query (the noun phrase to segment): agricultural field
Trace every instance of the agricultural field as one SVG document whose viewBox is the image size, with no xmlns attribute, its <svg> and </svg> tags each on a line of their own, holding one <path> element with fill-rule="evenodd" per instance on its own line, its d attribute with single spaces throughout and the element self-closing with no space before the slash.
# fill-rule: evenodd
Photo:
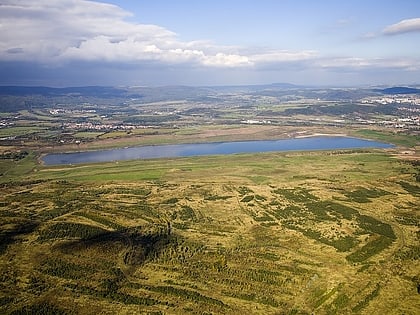
<svg viewBox="0 0 420 315">
<path fill-rule="evenodd" d="M 284 87 L 280 85 L 264 85 L 260 86 L 216 87 L 131 87 L 121 88 L 99 87 L 59 88 L 33 87 L 0 87 L 0 153 L 16 150 L 30 150 L 39 152 L 93 150 L 93 149 L 153 144 L 242 140 L 287 138 L 315 133 L 344 134 L 370 138 L 410 147 L 418 146 L 420 99 L 418 94 L 400 94 L 389 96 L 387 91 L 369 88 L 322 88 Z"/>
<path fill-rule="evenodd" d="M 343 150 L 332 151 L 273 153 L 131 161 L 87 165 L 45 166 L 37 163 L 37 155 L 33 153 L 2 155 L 0 162 L 2 192 L 0 199 L 1 232 L 0 237 L 0 314 L 313 314 L 416 314 L 420 308 L 420 164 L 415 160 L 404 160 L 382 150 Z M 93 133 L 83 133 L 80 137 L 101 137 Z"/>
</svg>

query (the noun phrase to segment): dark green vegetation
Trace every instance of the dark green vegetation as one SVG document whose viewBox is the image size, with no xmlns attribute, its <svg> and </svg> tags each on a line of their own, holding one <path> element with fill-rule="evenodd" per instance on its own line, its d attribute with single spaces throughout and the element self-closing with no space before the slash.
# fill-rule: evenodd
<svg viewBox="0 0 420 315">
<path fill-rule="evenodd" d="M 362 151 L 288 153 L 185 158 L 165 160 L 135 161 L 84 166 L 46 167 L 36 165 L 32 154 L 9 156 L 0 162 L 7 165 L 7 174 L 1 177 L 0 312 L 6 314 L 85 314 L 100 313 L 191 314 L 236 314 L 240 313 L 281 314 L 344 314 L 348 313 L 383 314 L 391 312 L 415 314 L 419 305 L 419 234 L 420 220 L 418 211 L 420 185 L 416 179 L 420 167 L 415 163 L 398 160 L 385 154 Z"/>
<path fill-rule="evenodd" d="M 420 214 L 420 167 L 416 94 L 384 97 L 387 92 L 368 89 L 306 89 L 293 86 L 272 85 L 264 86 L 201 88 L 178 87 L 117 89 L 100 87 L 54 89 L 48 88 L 0 88 L 0 314 L 390 314 L 417 314 L 420 307 Z M 347 150 L 316 152 L 298 152 L 181 158 L 47 167 L 36 162 L 42 153 L 149 144 L 268 139 L 308 136 L 315 134 L 346 134 L 398 144 L 393 150 Z"/>
</svg>

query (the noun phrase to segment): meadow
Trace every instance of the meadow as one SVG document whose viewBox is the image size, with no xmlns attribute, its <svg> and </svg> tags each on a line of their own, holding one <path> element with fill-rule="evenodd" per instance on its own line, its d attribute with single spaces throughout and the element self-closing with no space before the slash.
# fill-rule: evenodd
<svg viewBox="0 0 420 315">
<path fill-rule="evenodd" d="M 413 118 L 407 121 L 408 106 L 397 103 L 372 105 L 361 100 L 382 97 L 380 92 L 369 90 L 306 89 L 276 90 L 269 86 L 258 88 L 237 88 L 194 89 L 189 87 L 141 88 L 125 91 L 94 87 L 83 89 L 75 96 L 72 90 L 30 89 L 29 94 L 1 96 L 0 142 L 0 314 L 367 314 L 417 314 L 420 307 L 420 175 L 418 126 Z M 315 134 L 346 135 L 393 143 L 396 147 L 385 150 L 368 149 L 245 154 L 125 161 L 98 164 L 47 166 L 40 163 L 42 154 L 144 145 L 249 140 L 285 139 L 310 136 Z M 408 122 L 405 128 L 394 127 L 401 118 Z"/>
<path fill-rule="evenodd" d="M 33 153 L 4 157 L 0 161 L 2 193 L 0 197 L 1 235 L 0 242 L 0 312 L 6 314 L 284 314 L 416 314 L 420 306 L 419 240 L 420 168 L 416 161 L 402 160 L 382 150 L 342 150 L 330 151 L 274 153 L 129 161 L 99 164 L 46 167 L 37 163 L 37 155 Z"/>
</svg>

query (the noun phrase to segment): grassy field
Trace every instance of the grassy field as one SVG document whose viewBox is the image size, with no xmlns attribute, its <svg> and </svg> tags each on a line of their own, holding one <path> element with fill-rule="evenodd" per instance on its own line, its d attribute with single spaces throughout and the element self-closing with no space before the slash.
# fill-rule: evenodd
<svg viewBox="0 0 420 315">
<path fill-rule="evenodd" d="M 380 130 L 361 129 L 354 132 L 355 135 L 359 137 L 369 138 L 385 142 L 392 143 L 403 146 L 410 147 L 419 146 L 419 140 L 418 136 L 414 135 L 409 136 L 409 135 L 388 131 Z"/>
<path fill-rule="evenodd" d="M 0 255 L 0 314 L 235 314 L 416 314 L 420 308 L 419 217 L 420 186 L 416 178 L 420 173 L 418 164 L 397 159 L 381 151 L 340 151 L 273 153 L 149 160 L 85 165 L 48 167 L 37 164 L 35 154 L 0 161 L 2 193 L 0 197 L 1 232 Z"/>
</svg>

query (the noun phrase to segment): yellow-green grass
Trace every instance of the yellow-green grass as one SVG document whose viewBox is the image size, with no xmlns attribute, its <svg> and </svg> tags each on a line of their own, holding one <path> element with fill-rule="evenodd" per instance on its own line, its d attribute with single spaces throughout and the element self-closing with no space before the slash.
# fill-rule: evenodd
<svg viewBox="0 0 420 315">
<path fill-rule="evenodd" d="M 80 131 L 82 132 L 77 132 L 72 135 L 76 138 L 87 139 L 94 139 L 99 137 L 105 133 L 103 132 L 99 132 L 83 131 L 85 132 Z"/>
<path fill-rule="evenodd" d="M 35 156 L 31 155 L 22 160 L 21 165 L 9 164 L 13 175 L 2 181 L 2 194 L 0 198 L 1 233 L 0 254 L 1 296 L 0 312 L 5 313 L 59 312 L 86 314 L 96 313 L 233 314 L 347 314 L 351 313 L 374 314 L 398 313 L 416 314 L 419 306 L 417 288 L 419 281 L 419 222 L 420 186 L 415 177 L 419 170 L 416 165 L 398 160 L 381 151 L 336 151 L 271 153 L 145 160 L 71 166 L 44 166 L 35 164 Z"/>
<path fill-rule="evenodd" d="M 362 129 L 352 132 L 356 136 L 362 137 L 394 144 L 409 147 L 414 147 L 420 145 L 420 140 L 418 136 L 405 134 L 401 132 L 396 132 L 380 130 Z"/>
<path fill-rule="evenodd" d="M 44 132 L 48 129 L 47 128 L 34 126 L 10 126 L 12 127 L 1 128 L 0 131 L 0 136 L 1 138 L 6 137 L 13 137 L 18 136 L 27 135 L 35 133 Z"/>
<path fill-rule="evenodd" d="M 298 181 L 304 179 L 330 180 L 341 181 L 360 179 L 372 179 L 385 178 L 392 171 L 398 171 L 402 166 L 396 163 L 389 155 L 380 152 L 362 153 L 355 151 L 339 151 L 335 152 L 323 151 L 309 153 L 303 152 L 244 154 L 178 158 L 125 161 L 82 165 L 38 166 L 39 171 L 30 175 L 30 178 L 38 179 L 65 178 L 70 177 L 77 180 L 126 180 L 147 177 L 151 174 L 161 174 L 152 178 L 165 180 L 175 178 L 180 174 L 184 178 L 201 176 L 203 170 L 210 172 L 214 176 L 220 176 L 236 178 L 253 178 L 258 181 L 257 176 L 276 181 L 279 177 L 283 180 Z M 324 170 L 328 166 L 328 172 L 320 172 L 320 168 Z M 201 180 L 206 181 L 210 177 L 204 176 Z"/>
</svg>

